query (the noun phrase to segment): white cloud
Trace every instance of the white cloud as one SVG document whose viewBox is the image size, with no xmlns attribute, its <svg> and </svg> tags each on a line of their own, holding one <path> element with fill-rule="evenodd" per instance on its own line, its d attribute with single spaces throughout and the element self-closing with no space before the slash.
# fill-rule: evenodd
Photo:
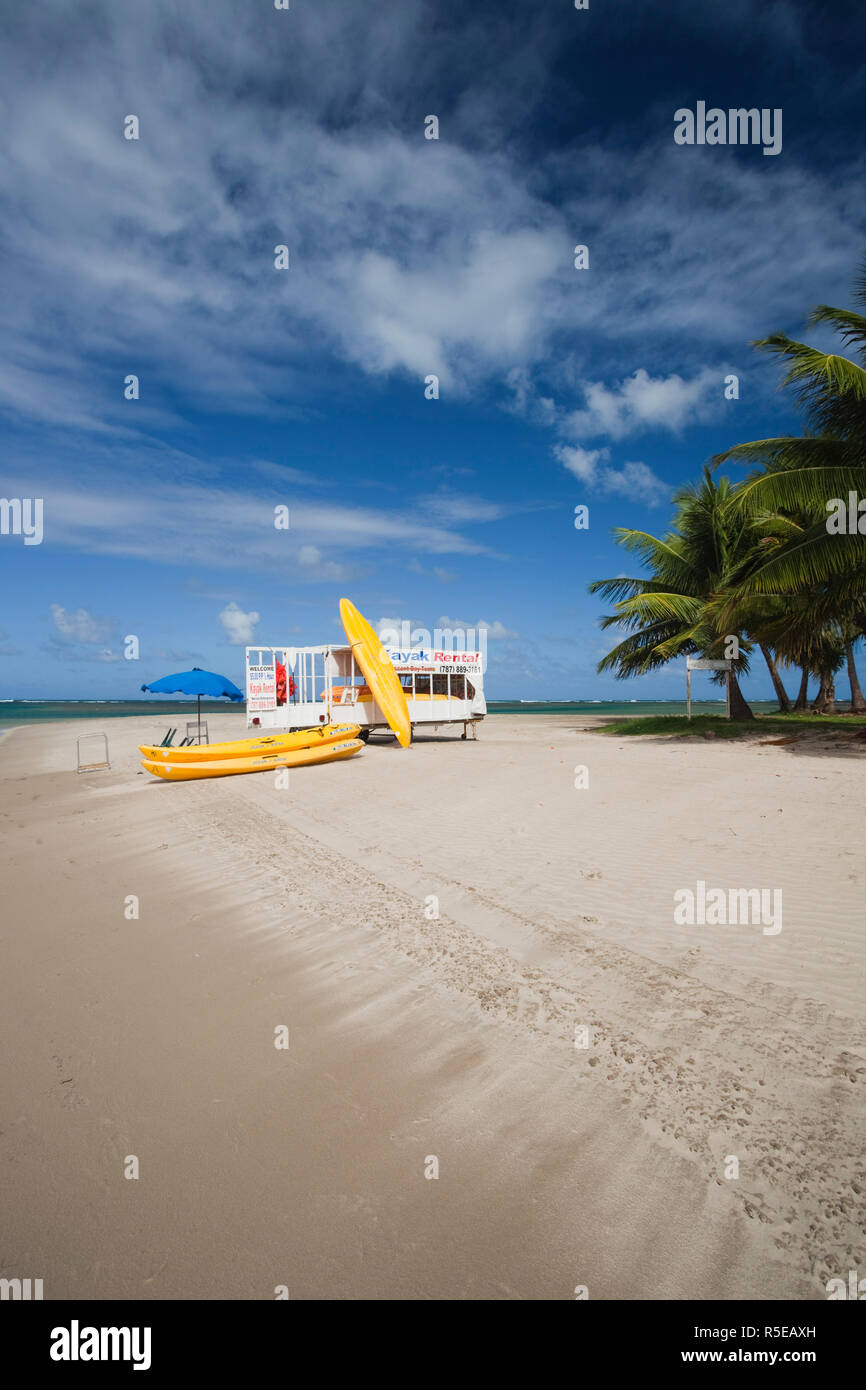
<svg viewBox="0 0 866 1390">
<path fill-rule="evenodd" d="M 445 584 L 453 582 L 457 577 L 456 573 L 444 567 L 435 565 L 428 568 L 420 563 L 415 557 L 407 562 L 406 568 L 412 572 L 427 578 L 431 576 L 441 583 Z"/>
<path fill-rule="evenodd" d="M 245 613 L 233 600 L 217 615 L 231 645 L 249 645 L 255 640 L 255 628 L 260 620 L 259 612 L 252 611 Z"/>
<path fill-rule="evenodd" d="M 652 377 L 644 367 L 610 387 L 601 382 L 578 381 L 575 388 L 584 396 L 584 407 L 566 412 L 547 399 L 539 410 L 539 398 L 529 380 L 521 376 L 514 398 L 514 409 L 533 423 L 553 424 L 565 442 L 553 446 L 554 457 L 589 489 L 599 493 L 626 495 L 655 507 L 670 498 L 670 488 L 642 461 L 627 461 L 619 467 L 612 465 L 610 445 L 599 442 L 591 447 L 585 442 L 605 439 L 617 442 L 628 436 L 653 430 L 678 432 L 687 425 L 707 418 L 722 403 L 724 372 L 706 366 L 688 380 L 675 373 L 662 377 Z"/>
<path fill-rule="evenodd" d="M 55 546 L 100 555 L 121 556 L 176 565 L 180 559 L 189 566 L 266 569 L 291 564 L 293 576 L 306 583 L 349 580 L 363 573 L 358 561 L 379 547 L 430 556 L 491 554 L 490 548 L 462 534 L 457 523 L 495 519 L 506 508 L 469 497 L 464 508 L 459 494 L 449 493 L 437 516 L 431 512 L 429 499 L 405 499 L 401 506 L 379 509 L 307 498 L 295 502 L 291 493 L 284 494 L 291 503 L 291 532 L 275 530 L 270 493 L 200 483 L 201 461 L 173 452 L 163 458 L 152 450 L 124 445 L 104 451 L 92 445 L 87 452 L 58 443 L 49 466 L 35 453 L 6 461 L 6 489 L 30 496 L 37 479 L 46 514 L 64 518 L 53 534 Z M 118 469 L 133 469 L 138 480 L 135 489 L 117 486 Z M 340 552 L 340 562 L 324 559 L 327 552 Z M 68 481 L 71 473 L 77 478 L 74 490 Z M 111 453 L 117 456 L 115 468 L 110 467 Z"/>
<path fill-rule="evenodd" d="M 652 506 L 660 505 L 670 499 L 671 487 L 657 476 L 649 466 L 639 461 L 626 462 L 620 469 L 608 464 L 610 452 L 607 447 L 589 450 L 567 445 L 555 445 L 553 452 L 562 464 L 593 492 L 624 495 Z"/>
<path fill-rule="evenodd" d="M 527 368 L 516 366 L 506 375 L 506 385 L 511 394 L 511 400 L 505 408 L 535 424 L 543 426 L 554 426 L 557 418 L 557 409 L 554 399 L 538 393 Z"/>
<path fill-rule="evenodd" d="M 321 549 L 314 545 L 301 545 L 297 555 L 297 562 L 306 573 L 307 578 L 314 581 L 337 582 L 354 577 L 357 571 L 353 566 L 330 561 L 325 561 Z"/>
<path fill-rule="evenodd" d="M 582 482 L 592 485 L 596 483 L 600 472 L 599 465 L 609 457 L 609 449 L 603 448 L 589 450 L 574 446 L 558 445 L 552 450 L 560 462 Z"/>
<path fill-rule="evenodd" d="M 291 22 L 293 52 L 304 54 L 285 84 L 285 47 L 274 35 L 285 18 L 223 0 L 179 8 L 170 0 L 139 6 L 132 26 L 123 7 L 94 0 L 87 7 L 63 6 L 63 44 L 45 62 L 41 6 L 22 7 L 0 57 L 0 90 L 11 94 L 4 110 L 0 174 L 13 195 L 4 207 L 6 361 L 0 389 L 10 409 L 41 421 L 131 431 L 156 420 L 166 397 L 267 415 L 295 411 L 325 352 L 368 373 L 439 374 L 447 391 L 497 379 L 525 409 L 528 374 L 541 364 L 581 375 L 651 349 L 682 372 L 682 346 L 743 344 L 788 319 L 791 305 L 843 295 L 862 246 L 855 159 L 823 169 L 785 158 L 768 185 L 765 161 L 714 161 L 709 175 L 670 139 L 670 112 L 646 109 L 618 149 L 594 142 L 540 148 L 529 139 L 557 30 L 540 17 L 522 19 L 521 42 L 507 16 L 495 30 L 470 20 L 430 30 L 428 7 L 416 0 L 379 8 L 346 3 L 300 7 Z M 674 418 L 683 407 L 669 390 L 657 401 L 639 384 L 611 403 L 602 390 L 586 411 L 627 429 L 632 418 Z M 132 324 L 143 399 L 130 406 L 93 364 L 124 359 Z M 447 139 L 425 143 L 418 113 L 419 82 L 448 101 Z M 133 92 L 150 92 L 139 142 L 124 142 L 119 126 Z M 593 270 L 584 276 L 570 265 L 576 227 L 594 250 Z M 274 271 L 273 244 L 289 244 L 293 269 Z M 539 393 L 533 408 L 550 419 L 553 397 Z M 499 81 L 479 78 L 483 61 Z M 63 256 L 57 254 L 57 226 L 63 226 Z M 34 322 L 59 328 L 34 335 Z"/>
<path fill-rule="evenodd" d="M 671 494 L 670 486 L 658 477 L 648 465 L 641 461 L 626 461 L 620 469 L 612 468 L 605 470 L 602 476 L 601 485 L 603 491 L 625 495 L 645 502 L 652 506 L 660 505 L 669 501 Z"/>
<path fill-rule="evenodd" d="M 704 418 L 712 404 L 718 405 L 723 399 L 723 373 L 705 366 L 695 377 L 688 381 L 675 373 L 665 377 L 652 378 L 645 368 L 640 368 L 611 389 L 600 382 L 584 382 L 581 386 L 585 400 L 585 407 L 565 415 L 560 422 L 560 431 L 565 437 L 573 440 L 603 436 L 615 441 L 650 428 L 679 432 L 687 423 Z"/>
<path fill-rule="evenodd" d="M 88 644 L 102 643 L 114 627 L 112 620 L 93 617 L 84 607 L 72 612 L 57 604 L 51 604 L 51 612 L 56 630 L 66 641 Z"/>
<path fill-rule="evenodd" d="M 454 524 L 481 523 L 497 520 L 506 515 L 509 509 L 501 503 L 475 496 L 444 490 L 419 499 L 424 512 L 442 522 Z"/>
</svg>

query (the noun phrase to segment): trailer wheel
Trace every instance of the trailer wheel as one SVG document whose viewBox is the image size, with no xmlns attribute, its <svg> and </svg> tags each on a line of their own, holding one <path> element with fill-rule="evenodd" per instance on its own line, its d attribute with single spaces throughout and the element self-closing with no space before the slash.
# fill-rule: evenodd
<svg viewBox="0 0 866 1390">
<path fill-rule="evenodd" d="M 368 743 L 370 736 L 370 732 L 369 728 L 362 728 L 357 735 L 358 739 L 364 743 Z"/>
</svg>

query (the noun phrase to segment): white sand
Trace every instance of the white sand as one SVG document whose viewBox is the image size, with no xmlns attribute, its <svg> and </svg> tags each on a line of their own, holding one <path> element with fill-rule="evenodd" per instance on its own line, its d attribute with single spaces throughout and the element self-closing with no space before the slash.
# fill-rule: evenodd
<svg viewBox="0 0 866 1390">
<path fill-rule="evenodd" d="M 568 1299 L 584 1284 L 592 1298 L 823 1298 L 826 1278 L 865 1266 L 862 1090 L 866 1073 L 863 753 L 697 741 L 679 742 L 603 737 L 570 716 L 492 716 L 477 741 L 420 739 L 409 752 L 381 743 L 346 763 L 296 770 L 282 791 L 271 774 L 183 784 L 157 783 L 139 771 L 136 743 L 161 738 L 165 717 L 22 728 L 3 741 L 0 757 L 5 899 L 0 997 L 4 1049 L 0 1276 L 44 1278 L 46 1297 L 269 1298 L 284 1283 L 293 1298 Z M 759 926 L 674 926 L 672 894 L 703 879 L 709 886 L 782 888 L 783 931 L 766 937 Z M 107 730 L 114 769 L 79 776 L 70 770 L 78 733 Z M 238 715 L 209 716 L 212 737 L 243 736 Z M 573 1047 L 575 1024 L 592 1029 L 589 1049 Z M 575 765 L 589 767 L 590 789 L 574 789 Z M 289 1026 L 289 1051 L 274 1049 L 274 1028 Z M 124 1179 L 124 1157 L 138 1156 L 140 1179 Z M 128 894 L 140 897 L 140 919 L 123 917 Z M 439 1180 L 424 1179 L 429 1155 L 439 1158 Z M 739 1179 L 725 1178 L 726 1155 L 739 1159 Z M 439 897 L 439 920 L 424 916 L 429 895 Z"/>
</svg>

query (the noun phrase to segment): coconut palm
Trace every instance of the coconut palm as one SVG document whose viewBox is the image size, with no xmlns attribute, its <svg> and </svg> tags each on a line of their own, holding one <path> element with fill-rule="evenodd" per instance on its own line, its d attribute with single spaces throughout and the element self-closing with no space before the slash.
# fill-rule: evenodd
<svg viewBox="0 0 866 1390">
<path fill-rule="evenodd" d="M 812 707 L 818 713 L 835 714 L 835 675 L 841 667 L 845 659 L 844 644 L 837 634 L 825 633 L 816 645 L 814 660 L 815 668 L 819 676 L 819 689 Z"/>
<path fill-rule="evenodd" d="M 851 706 L 853 712 L 866 713 L 866 699 L 859 682 L 854 655 L 854 644 L 860 635 L 853 621 L 842 621 L 841 628 L 841 633 L 844 646 L 847 669 L 851 693 Z"/>
<path fill-rule="evenodd" d="M 745 630 L 719 624 L 719 597 L 745 562 L 745 548 L 755 545 L 749 526 L 729 505 L 734 491 L 727 477 L 715 481 L 709 469 L 705 469 L 702 483 L 682 488 L 674 498 L 676 509 L 673 529 L 663 539 L 631 528 L 616 528 L 617 541 L 649 566 L 650 578 L 619 577 L 592 582 L 588 590 L 614 600 L 616 611 L 602 619 L 602 628 L 618 626 L 630 634 L 604 657 L 597 670 L 613 671 L 619 679 L 655 669 L 682 655 L 723 656 L 728 638 L 736 635 L 740 651 L 731 673 L 731 717 L 752 719 L 753 713 L 742 695 L 736 675 L 747 670 L 751 644 Z"/>
<path fill-rule="evenodd" d="M 791 708 L 776 670 L 777 662 L 802 667 L 803 677 L 795 709 L 806 708 L 806 689 L 809 673 L 817 675 L 821 684 L 818 703 L 822 709 L 826 703 L 821 694 L 829 677 L 842 663 L 834 659 L 840 644 L 843 658 L 847 660 L 854 712 L 866 711 L 866 703 L 858 681 L 853 646 L 859 636 L 856 620 L 861 600 L 848 598 L 845 587 L 836 580 L 827 584 L 805 586 L 799 591 L 784 597 L 750 594 L 748 576 L 781 549 L 794 543 L 808 531 L 812 523 L 808 514 L 759 513 L 749 524 L 758 543 L 750 550 L 745 546 L 745 558 L 739 573 L 732 576 L 730 589 L 716 599 L 718 624 L 746 628 L 764 653 L 783 713 Z M 831 646 L 834 654 L 832 672 L 827 666 Z"/>
<path fill-rule="evenodd" d="M 866 315 L 821 304 L 810 314 L 809 323 L 833 327 L 859 360 L 824 352 L 776 332 L 754 346 L 780 357 L 789 365 L 782 384 L 793 386 L 809 427 L 804 435 L 758 440 L 736 445 L 714 458 L 714 467 L 727 460 L 763 464 L 737 490 L 732 505 L 742 514 L 796 515 L 807 522 L 787 544 L 772 548 L 740 584 L 741 593 L 789 595 L 827 584 L 821 611 L 825 618 L 832 619 L 834 600 L 854 600 L 854 626 L 866 635 L 866 535 L 848 531 L 833 535 L 828 529 L 828 511 L 834 498 L 847 502 L 849 493 L 866 498 Z M 866 305 L 866 267 L 854 291 L 857 302 Z"/>
</svg>

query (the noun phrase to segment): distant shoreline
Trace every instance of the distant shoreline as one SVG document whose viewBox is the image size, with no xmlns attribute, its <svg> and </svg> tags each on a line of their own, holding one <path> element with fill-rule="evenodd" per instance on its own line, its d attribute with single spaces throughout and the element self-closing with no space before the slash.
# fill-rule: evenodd
<svg viewBox="0 0 866 1390">
<path fill-rule="evenodd" d="M 15 728 L 72 721 L 134 717 L 146 717 L 158 720 L 193 718 L 196 708 L 195 701 L 82 700 L 29 699 L 0 702 L 0 735 Z M 685 713 L 685 703 L 676 699 L 650 700 L 626 700 L 544 701 L 488 701 L 488 714 L 492 717 L 500 715 L 576 715 L 636 717 L 649 714 L 668 714 L 674 716 Z M 224 702 L 202 702 L 202 716 L 230 715 L 233 719 L 245 718 L 245 707 Z M 694 701 L 694 714 L 722 713 L 724 700 Z M 777 708 L 776 700 L 752 701 L 752 707 L 756 713 L 774 712 Z M 840 713 L 848 704 L 840 702 Z"/>
</svg>

